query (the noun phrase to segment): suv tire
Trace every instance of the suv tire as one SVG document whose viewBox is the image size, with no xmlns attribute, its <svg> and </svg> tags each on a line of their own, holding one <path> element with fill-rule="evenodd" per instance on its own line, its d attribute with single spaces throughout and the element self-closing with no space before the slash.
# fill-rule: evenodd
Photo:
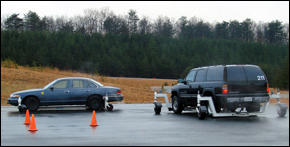
<svg viewBox="0 0 290 147">
<path fill-rule="evenodd" d="M 172 105 L 172 107 L 175 114 L 180 114 L 183 110 L 183 104 L 179 102 L 181 101 L 178 100 L 178 98 L 175 94 L 175 96 L 173 96 L 172 102 L 173 100 Z"/>
</svg>

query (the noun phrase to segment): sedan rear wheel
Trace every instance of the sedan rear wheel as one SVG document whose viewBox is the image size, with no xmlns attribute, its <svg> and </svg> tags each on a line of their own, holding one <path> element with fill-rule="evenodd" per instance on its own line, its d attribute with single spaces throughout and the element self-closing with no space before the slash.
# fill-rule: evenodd
<svg viewBox="0 0 290 147">
<path fill-rule="evenodd" d="M 97 96 L 94 96 L 90 98 L 88 102 L 88 104 L 89 108 L 93 110 L 97 110 L 100 109 L 103 103 L 103 102 L 101 98 Z"/>
</svg>

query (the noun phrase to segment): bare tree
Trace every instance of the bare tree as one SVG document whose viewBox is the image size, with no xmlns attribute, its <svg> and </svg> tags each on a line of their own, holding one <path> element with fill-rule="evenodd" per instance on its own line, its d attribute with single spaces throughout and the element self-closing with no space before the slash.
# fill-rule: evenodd
<svg viewBox="0 0 290 147">
<path fill-rule="evenodd" d="M 78 15 L 76 16 L 72 19 L 72 22 L 75 30 L 73 31 L 78 32 L 82 34 L 85 34 L 86 32 L 85 25 L 86 25 L 85 21 L 85 17 L 81 16 L 82 15 Z"/>
<path fill-rule="evenodd" d="M 253 35 L 254 37 L 253 32 L 253 27 L 254 29 L 253 21 L 250 19 L 249 18 L 245 19 L 241 24 L 242 30 L 242 39 L 246 41 L 251 42 L 253 41 Z"/>
<path fill-rule="evenodd" d="M 130 34 L 136 34 L 137 32 L 137 23 L 139 20 L 137 13 L 137 11 L 135 10 L 130 9 L 128 13 L 129 15 L 128 22 L 129 30 Z"/>
<path fill-rule="evenodd" d="M 10 14 L 5 14 L 4 16 L 4 13 L 1 17 L 1 30 L 5 30 L 5 22 L 8 17 L 9 19 Z"/>
<path fill-rule="evenodd" d="M 106 31 L 104 29 L 104 23 L 107 17 L 109 16 L 113 16 L 114 14 L 115 13 L 108 8 L 110 7 L 105 7 L 101 8 L 99 12 L 100 12 L 99 25 L 99 29 L 100 33 L 105 34 Z"/>
<path fill-rule="evenodd" d="M 54 32 L 57 30 L 55 23 L 55 21 L 53 17 L 53 16 L 45 16 L 45 21 L 47 26 L 45 27 L 49 30 L 47 31 Z"/>
<path fill-rule="evenodd" d="M 63 16 L 57 16 L 55 21 L 55 25 L 56 31 L 58 31 L 62 28 L 61 27 L 65 25 L 65 24 L 68 20 L 68 18 L 67 17 L 62 15 Z"/>
<path fill-rule="evenodd" d="M 172 22 L 174 22 L 167 17 L 168 16 L 163 17 L 161 14 L 157 19 L 154 24 L 154 33 L 156 36 L 160 36 L 160 35 L 162 36 L 173 37 L 174 33 L 173 24 Z"/>
<path fill-rule="evenodd" d="M 93 33 L 98 32 L 98 19 L 99 19 L 101 14 L 100 13 L 97 9 L 93 9 L 89 8 L 90 9 L 85 9 L 84 11 L 85 15 L 85 19 L 86 23 L 85 27 L 89 34 L 90 32 L 90 34 Z"/>
<path fill-rule="evenodd" d="M 285 35 L 284 42 L 285 44 L 289 44 L 289 23 L 285 23 L 283 26 L 283 31 Z"/>
<path fill-rule="evenodd" d="M 254 38 L 255 42 L 264 43 L 265 41 L 265 32 L 264 28 L 266 27 L 264 23 L 261 21 L 259 21 L 256 25 L 255 23 L 255 28 L 254 33 L 255 31 L 254 35 L 255 33 Z"/>
<path fill-rule="evenodd" d="M 149 20 L 149 17 L 145 17 L 145 15 L 138 23 L 138 30 L 140 34 L 147 34 L 152 33 L 152 25 Z"/>
</svg>

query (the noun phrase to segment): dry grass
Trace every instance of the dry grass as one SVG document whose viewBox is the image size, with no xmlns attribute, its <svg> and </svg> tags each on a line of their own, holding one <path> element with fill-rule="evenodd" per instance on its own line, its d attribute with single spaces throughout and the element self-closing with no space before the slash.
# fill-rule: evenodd
<svg viewBox="0 0 290 147">
<path fill-rule="evenodd" d="M 177 83 L 177 80 L 170 80 L 148 79 L 134 79 L 119 77 L 121 78 L 115 78 L 99 76 L 81 73 L 73 71 L 62 71 L 56 68 L 42 67 L 29 67 L 17 66 L 17 70 L 14 66 L 8 67 L 3 67 L 1 62 L 1 106 L 8 105 L 7 100 L 10 94 L 14 92 L 22 90 L 38 88 L 42 88 L 49 83 L 54 80 L 58 78 L 67 77 L 86 77 L 94 79 L 100 82 L 106 86 L 112 86 L 121 88 L 122 93 L 124 97 L 123 103 L 154 103 L 154 91 L 149 88 L 155 86 L 162 86 L 166 82 L 170 86 Z M 289 106 L 289 98 L 282 98 L 280 102 L 285 103 Z M 289 91 L 280 91 L 281 94 L 288 94 L 289 96 Z M 274 103 L 278 102 L 274 98 L 269 102 Z M 164 103 L 164 99 L 159 99 L 157 100 Z M 275 91 L 272 87 L 269 91 Z M 169 98 L 171 94 L 167 94 Z"/>
</svg>

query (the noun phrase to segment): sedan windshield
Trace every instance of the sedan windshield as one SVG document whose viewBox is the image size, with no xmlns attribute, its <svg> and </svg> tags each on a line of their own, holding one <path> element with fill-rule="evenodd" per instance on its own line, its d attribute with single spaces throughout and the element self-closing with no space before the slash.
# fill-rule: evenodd
<svg viewBox="0 0 290 147">
<path fill-rule="evenodd" d="M 45 86 L 43 89 L 45 89 L 49 88 L 52 84 L 56 82 L 58 80 L 55 80 Z"/>
</svg>

